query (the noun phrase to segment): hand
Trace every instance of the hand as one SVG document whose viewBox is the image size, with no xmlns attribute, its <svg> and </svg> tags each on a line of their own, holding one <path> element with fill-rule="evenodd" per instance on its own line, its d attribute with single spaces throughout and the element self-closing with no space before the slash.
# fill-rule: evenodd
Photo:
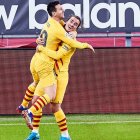
<svg viewBox="0 0 140 140">
<path fill-rule="evenodd" d="M 88 45 L 89 49 L 91 49 L 93 52 L 94 54 L 95 52 L 94 48 L 90 45 Z"/>
<path fill-rule="evenodd" d="M 39 38 L 36 39 L 36 43 L 39 45 L 43 45 L 44 43 L 44 39 L 39 37 Z"/>
<path fill-rule="evenodd" d="M 75 39 L 77 35 L 77 32 L 75 31 L 71 32 L 69 32 L 69 34 L 70 38 Z"/>
</svg>

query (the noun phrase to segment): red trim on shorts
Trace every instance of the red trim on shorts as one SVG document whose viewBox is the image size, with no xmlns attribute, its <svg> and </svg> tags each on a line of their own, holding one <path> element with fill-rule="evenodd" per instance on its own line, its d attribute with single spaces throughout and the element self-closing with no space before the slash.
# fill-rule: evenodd
<svg viewBox="0 0 140 140">
<path fill-rule="evenodd" d="M 60 60 L 63 66 L 63 60 L 61 58 Z"/>
<path fill-rule="evenodd" d="M 59 67 L 59 66 L 56 60 L 55 61 L 55 65 L 58 70 L 60 70 Z"/>
</svg>

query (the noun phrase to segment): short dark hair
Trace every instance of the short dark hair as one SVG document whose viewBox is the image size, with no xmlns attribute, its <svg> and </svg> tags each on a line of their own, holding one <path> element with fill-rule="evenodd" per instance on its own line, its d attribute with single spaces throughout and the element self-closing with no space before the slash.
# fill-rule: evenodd
<svg viewBox="0 0 140 140">
<path fill-rule="evenodd" d="M 52 17 L 52 12 L 55 12 L 56 10 L 55 6 L 61 3 L 58 1 L 52 1 L 54 2 L 50 2 L 47 7 L 48 14 Z"/>
</svg>

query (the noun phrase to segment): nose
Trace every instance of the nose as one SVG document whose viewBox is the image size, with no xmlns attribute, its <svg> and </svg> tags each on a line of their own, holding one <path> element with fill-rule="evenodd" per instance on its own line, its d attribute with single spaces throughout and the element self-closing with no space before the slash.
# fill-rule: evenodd
<svg viewBox="0 0 140 140">
<path fill-rule="evenodd" d="M 74 27 L 74 25 L 75 24 L 71 23 L 71 27 Z"/>
<path fill-rule="evenodd" d="M 65 10 L 62 8 L 62 9 L 63 14 Z"/>
</svg>

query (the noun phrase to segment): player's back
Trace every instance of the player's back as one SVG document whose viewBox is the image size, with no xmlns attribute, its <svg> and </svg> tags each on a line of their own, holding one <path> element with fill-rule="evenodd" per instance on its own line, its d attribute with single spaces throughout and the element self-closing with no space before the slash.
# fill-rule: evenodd
<svg viewBox="0 0 140 140">
<path fill-rule="evenodd" d="M 58 32 L 60 26 L 60 28 L 62 28 L 61 24 L 52 18 L 49 18 L 47 22 L 45 23 L 44 27 L 41 32 L 41 37 L 44 38 L 45 42 L 43 45 L 44 48 L 40 54 L 39 54 L 44 61 L 52 61 L 50 62 L 54 61 L 54 60 L 46 55 L 45 50 L 47 48 L 51 50 L 57 51 L 59 44 L 60 46 L 61 40 L 56 37 L 56 32 Z"/>
<path fill-rule="evenodd" d="M 55 20 L 52 18 L 50 18 L 47 22 L 44 27 L 44 31 L 45 29 L 47 31 L 47 35 L 46 46 L 44 47 L 48 47 L 46 48 L 53 50 L 57 50 L 60 42 L 62 41 L 56 37 L 56 32 L 59 30 L 57 28 L 61 27 L 62 28 L 60 23 Z"/>
</svg>

